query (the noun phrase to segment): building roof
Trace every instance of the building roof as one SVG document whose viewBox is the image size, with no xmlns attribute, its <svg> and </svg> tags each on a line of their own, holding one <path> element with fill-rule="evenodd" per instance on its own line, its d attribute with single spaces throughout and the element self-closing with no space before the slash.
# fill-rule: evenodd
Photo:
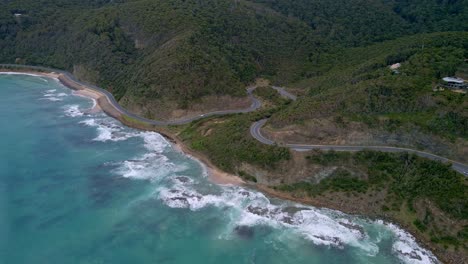
<svg viewBox="0 0 468 264">
<path fill-rule="evenodd" d="M 401 67 L 401 63 L 394 63 L 396 64 L 392 64 L 390 67 L 390 69 L 395 70 Z"/>
<path fill-rule="evenodd" d="M 459 78 L 455 77 L 445 77 L 444 76 L 443 81 L 448 82 L 462 84 L 464 83 L 464 79 Z"/>
</svg>

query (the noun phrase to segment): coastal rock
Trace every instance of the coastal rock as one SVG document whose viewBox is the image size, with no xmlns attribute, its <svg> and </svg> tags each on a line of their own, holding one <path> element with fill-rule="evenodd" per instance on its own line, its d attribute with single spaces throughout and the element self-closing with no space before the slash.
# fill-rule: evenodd
<svg viewBox="0 0 468 264">
<path fill-rule="evenodd" d="M 269 212 L 270 211 L 266 208 L 258 207 L 250 205 L 247 208 L 248 212 L 261 216 L 267 216 Z"/>
<path fill-rule="evenodd" d="M 176 180 L 181 183 L 190 183 L 192 180 L 188 177 L 182 176 L 178 176 L 174 178 L 176 179 L 174 180 Z"/>
<path fill-rule="evenodd" d="M 366 234 L 363 227 L 355 224 L 343 222 L 344 221 L 339 221 L 338 223 L 343 226 L 349 229 L 357 231 L 360 235 L 360 239 L 363 239 L 366 235 Z"/>
<path fill-rule="evenodd" d="M 316 235 L 312 236 L 323 241 L 327 243 L 325 244 L 330 244 L 335 246 L 341 249 L 345 248 L 344 247 L 344 243 L 337 237 L 333 237 L 321 235 Z"/>
<path fill-rule="evenodd" d="M 408 252 L 404 252 L 400 250 L 397 250 L 398 253 L 411 259 L 413 259 L 421 261 L 422 259 L 422 258 L 418 253 L 414 251 Z"/>
<path fill-rule="evenodd" d="M 249 226 L 244 226 L 244 225 L 242 226 L 236 226 L 234 230 L 238 236 L 244 239 L 250 239 L 254 236 L 254 232 L 253 228 Z"/>
</svg>

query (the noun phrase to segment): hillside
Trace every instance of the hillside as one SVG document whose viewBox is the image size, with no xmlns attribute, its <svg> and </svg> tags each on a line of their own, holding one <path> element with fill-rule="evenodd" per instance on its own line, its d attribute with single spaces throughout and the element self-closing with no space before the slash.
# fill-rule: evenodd
<svg viewBox="0 0 468 264">
<path fill-rule="evenodd" d="M 37 64 L 70 70 L 81 78 L 109 89 L 126 107 L 145 116 L 163 118 L 175 117 L 175 109 L 184 109 L 196 111 L 248 105 L 243 88 L 256 77 L 264 76 L 283 84 L 290 83 L 322 74 L 328 71 L 329 58 L 335 57 L 338 50 L 347 47 L 356 47 L 415 33 L 466 29 L 467 11 L 465 1 L 428 1 L 413 3 L 377 0 L 367 1 L 235 1 L 229 0 L 213 1 L 150 0 L 127 1 L 13 1 L 4 1 L 0 17 L 0 61 L 6 63 Z"/>
<path fill-rule="evenodd" d="M 289 142 L 354 144 L 395 145 L 409 146 L 426 150 L 466 161 L 468 150 L 468 100 L 466 95 L 447 91 L 434 91 L 442 77 L 453 75 L 466 67 L 465 59 L 468 55 L 468 35 L 464 31 L 455 33 L 438 33 L 405 37 L 368 46 L 364 48 L 351 48 L 344 51 L 324 65 L 333 65 L 326 74 L 297 82 L 293 87 L 306 94 L 296 102 L 284 110 L 273 115 L 267 133 L 281 141 Z M 395 63 L 402 63 L 396 74 L 388 67 Z"/>
<path fill-rule="evenodd" d="M 95 5 L 80 4 L 64 6 L 43 6 L 32 3 L 27 5 L 14 2 L 9 2 L 10 12 L 4 12 L 2 26 L 1 56 L 2 62 L 12 62 L 47 65 L 70 70 L 83 79 L 96 83 L 111 90 L 116 97 L 133 110 L 150 116 L 160 112 L 157 104 L 162 103 L 171 108 L 184 108 L 205 96 L 215 96 L 228 95 L 236 97 L 245 95 L 244 86 L 261 72 L 274 74 L 284 64 L 293 71 L 301 66 L 300 58 L 304 56 L 309 28 L 303 23 L 294 19 L 290 20 L 274 12 L 257 12 L 250 3 L 237 4 L 230 1 L 193 2 L 189 1 L 131 1 L 126 3 Z M 22 12 L 20 17 L 14 17 L 15 12 Z M 296 42 L 299 38 L 304 38 L 303 42 Z M 273 37 L 279 35 L 285 36 L 281 38 Z"/>
</svg>

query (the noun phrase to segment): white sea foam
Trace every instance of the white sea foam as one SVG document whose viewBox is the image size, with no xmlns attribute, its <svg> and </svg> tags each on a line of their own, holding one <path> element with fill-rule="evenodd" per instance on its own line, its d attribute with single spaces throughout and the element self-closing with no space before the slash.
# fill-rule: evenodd
<svg viewBox="0 0 468 264">
<path fill-rule="evenodd" d="M 37 77 L 42 77 L 42 75 L 29 73 L 15 72 L 0 72 L 0 74 L 7 75 L 25 75 Z"/>
<path fill-rule="evenodd" d="M 336 211 L 319 209 L 312 207 L 286 203 L 278 205 L 272 204 L 268 198 L 261 193 L 234 186 L 224 187 L 220 194 L 203 194 L 195 190 L 191 185 L 178 181 L 173 181 L 174 185 L 170 187 L 160 187 L 157 192 L 158 197 L 168 206 L 174 208 L 187 208 L 194 211 L 210 206 L 227 207 L 232 211 L 237 211 L 231 217 L 232 230 L 239 226 L 249 226 L 264 225 L 289 230 L 291 234 L 299 235 L 317 245 L 329 246 L 343 249 L 346 245 L 358 248 L 370 256 L 375 256 L 379 253 L 378 242 L 368 236 L 363 226 L 352 221 L 344 214 Z M 437 259 L 428 251 L 419 247 L 412 236 L 394 225 L 384 224 L 389 229 L 395 234 L 395 241 L 393 245 L 393 250 L 403 262 L 413 264 L 438 263 Z"/>
<path fill-rule="evenodd" d="M 98 136 L 92 140 L 104 142 L 109 141 L 122 141 L 127 139 L 133 137 L 138 134 L 137 132 L 131 133 L 133 132 L 125 132 L 122 127 L 116 124 L 112 119 L 112 121 L 108 120 L 111 118 L 92 118 L 81 121 L 80 123 L 96 128 L 98 132 Z"/>
<path fill-rule="evenodd" d="M 202 194 L 187 186 L 177 183 L 172 188 L 162 187 L 158 190 L 158 196 L 167 206 L 175 208 L 187 208 L 191 210 L 198 210 L 207 206 L 228 207 L 233 210 L 238 212 L 233 220 L 233 226 L 244 226 L 267 225 L 277 228 L 286 228 L 310 241 L 315 244 L 320 245 L 332 246 L 342 248 L 346 245 L 358 247 L 365 251 L 370 255 L 374 255 L 378 253 L 378 247 L 373 243 L 367 240 L 367 236 L 362 227 L 356 224 L 351 224 L 345 220 L 341 220 L 343 224 L 315 208 L 307 207 L 300 207 L 288 205 L 277 205 L 271 204 L 270 200 L 261 193 L 249 191 L 240 187 L 223 187 L 223 191 L 220 195 L 208 194 Z"/>
<path fill-rule="evenodd" d="M 92 98 L 88 98 L 92 100 L 93 104 L 91 108 L 89 109 L 94 109 L 97 105 L 97 100 Z"/>
<path fill-rule="evenodd" d="M 31 73 L 17 72 L 0 72 L 0 75 L 24 75 L 36 77 L 40 77 L 38 78 L 45 82 L 48 82 L 49 79 L 56 80 L 54 81 L 59 81 L 59 79 L 55 77 L 49 76 L 45 77 L 44 75 Z"/>
<path fill-rule="evenodd" d="M 169 176 L 172 176 L 179 172 L 183 171 L 187 169 L 187 165 L 183 163 L 177 165 L 171 162 L 163 153 L 166 148 L 170 144 L 160 135 L 153 132 L 142 132 L 138 133 L 129 133 L 128 137 L 142 137 L 145 143 L 144 146 L 149 152 L 133 159 L 122 162 L 115 171 L 118 174 L 128 178 L 142 179 L 146 179 L 155 181 L 163 179 Z"/>
<path fill-rule="evenodd" d="M 68 94 L 63 92 L 59 93 L 58 94 L 56 89 L 49 89 L 44 92 L 44 97 L 64 97 L 68 96 Z"/>
<path fill-rule="evenodd" d="M 50 90 L 46 90 L 43 95 L 43 98 L 38 99 L 41 100 L 55 101 L 62 101 L 62 97 L 65 97 L 69 95 L 65 93 L 56 93 L 56 89 L 48 89 Z"/>
<path fill-rule="evenodd" d="M 49 97 L 41 98 L 38 100 L 42 100 L 55 101 L 53 102 L 58 101 L 62 101 L 62 99 L 57 97 L 51 96 L 47 96 Z"/>
<path fill-rule="evenodd" d="M 98 135 L 92 140 L 101 142 L 112 141 L 121 141 L 138 137 L 143 139 L 145 148 L 148 152 L 131 159 L 115 164 L 117 167 L 113 172 L 124 177 L 129 178 L 154 180 L 163 179 L 168 176 L 184 170 L 188 167 L 184 164 L 180 164 L 176 165 L 169 160 L 163 153 L 170 144 L 161 135 L 154 132 L 142 132 L 129 130 L 116 123 L 116 121 L 107 117 L 102 118 L 98 117 L 93 117 L 82 121 L 79 123 L 96 128 Z"/>
<path fill-rule="evenodd" d="M 425 249 L 420 247 L 417 243 L 415 239 L 412 235 L 393 224 L 389 223 L 384 223 L 380 219 L 376 223 L 383 224 L 388 228 L 394 233 L 396 238 L 393 244 L 392 249 L 395 254 L 397 254 L 400 259 L 406 263 L 413 264 L 423 264 L 440 263 L 434 255 L 429 251 Z"/>
<path fill-rule="evenodd" d="M 79 109 L 79 105 L 68 105 L 64 107 L 64 111 L 66 116 L 72 117 L 76 117 L 83 116 L 84 113 Z"/>
<path fill-rule="evenodd" d="M 170 145 L 164 137 L 157 133 L 153 132 L 142 132 L 137 135 L 143 138 L 145 143 L 145 147 L 150 151 L 160 153 L 162 153 L 165 149 L 167 147 Z"/>
<path fill-rule="evenodd" d="M 186 169 L 186 166 L 182 165 L 176 165 L 170 162 L 166 156 L 156 153 L 147 153 L 140 157 L 131 160 L 127 160 L 120 163 L 117 168 L 114 172 L 122 176 L 127 178 L 142 179 L 152 180 L 154 181 L 161 180 L 169 176 Z"/>
<path fill-rule="evenodd" d="M 123 127 L 119 125 L 113 120 L 109 118 L 91 118 L 81 121 L 80 123 L 96 128 L 98 132 L 98 136 L 93 140 L 102 142 L 109 141 L 119 141 L 126 140 L 130 138 L 139 137 L 143 138 L 145 147 L 150 151 L 159 153 L 163 151 L 165 147 L 169 146 L 169 143 L 160 135 L 154 132 L 138 132 L 134 131 L 130 132 Z"/>
</svg>

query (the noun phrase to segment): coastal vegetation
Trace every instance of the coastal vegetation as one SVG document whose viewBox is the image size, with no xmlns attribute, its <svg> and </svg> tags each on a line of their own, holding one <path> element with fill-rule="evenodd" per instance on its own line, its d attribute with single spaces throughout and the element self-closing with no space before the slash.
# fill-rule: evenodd
<svg viewBox="0 0 468 264">
<path fill-rule="evenodd" d="M 245 163 L 254 165 L 264 169 L 274 169 L 281 161 L 290 159 L 290 151 L 286 148 L 278 146 L 266 146 L 256 140 L 250 136 L 249 131 L 250 125 L 255 121 L 270 116 L 273 112 L 277 111 L 289 102 L 267 91 L 267 89 L 275 91 L 268 87 L 264 87 L 255 92 L 258 94 L 265 94 L 269 101 L 268 106 L 257 112 L 246 114 L 239 114 L 224 118 L 213 118 L 203 119 L 192 123 L 181 128 L 173 128 L 178 132 L 181 139 L 189 144 L 191 148 L 207 155 L 216 166 L 225 171 L 240 175 L 247 180 L 256 182 L 255 177 L 245 172 L 240 169 L 240 164 Z"/>
<path fill-rule="evenodd" d="M 308 163 L 321 166 L 336 168 L 330 176 L 316 183 L 306 182 L 300 182 L 275 186 L 275 190 L 292 193 L 296 196 L 304 196 L 314 198 L 337 196 L 347 197 L 351 196 L 360 197 L 356 200 L 372 201 L 370 210 L 376 215 L 391 217 L 408 226 L 412 226 L 414 231 L 447 249 L 466 252 L 468 244 L 466 233 L 466 223 L 468 219 L 468 182 L 466 177 L 451 170 L 450 166 L 404 153 L 386 153 L 367 151 L 363 151 L 355 153 L 337 152 L 314 152 L 306 156 Z"/>
<path fill-rule="evenodd" d="M 354 48 L 345 51 L 325 65 L 334 63 L 331 69 L 325 74 L 302 81 L 297 86 L 306 88 L 309 94 L 286 109 L 274 115 L 271 121 L 273 126 L 280 127 L 290 124 L 300 124 L 307 120 L 334 118 L 339 115 L 342 120 L 361 122 L 371 127 L 381 127 L 386 130 L 406 129 L 410 125 L 416 126 L 427 132 L 451 139 L 459 138 L 468 139 L 468 100 L 465 95 L 447 91 L 441 92 L 433 92 L 441 77 L 454 75 L 458 68 L 466 67 L 465 59 L 468 55 L 468 33 L 441 33 L 413 36 L 372 45 L 365 48 Z M 397 72 L 391 71 L 389 66 L 395 63 L 402 63 Z"/>
</svg>

